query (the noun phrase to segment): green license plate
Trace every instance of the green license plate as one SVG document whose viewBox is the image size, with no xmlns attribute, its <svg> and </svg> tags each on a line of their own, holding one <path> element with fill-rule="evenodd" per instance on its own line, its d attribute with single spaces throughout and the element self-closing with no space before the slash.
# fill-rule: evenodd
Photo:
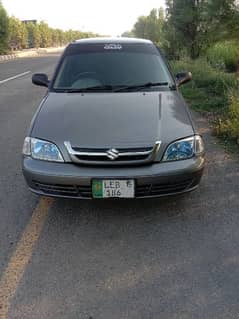
<svg viewBox="0 0 239 319">
<path fill-rule="evenodd" d="M 92 194 L 93 198 L 134 198 L 135 196 L 135 181 L 131 179 L 125 180 L 116 180 L 112 179 L 110 180 L 93 180 L 92 183 Z"/>
</svg>

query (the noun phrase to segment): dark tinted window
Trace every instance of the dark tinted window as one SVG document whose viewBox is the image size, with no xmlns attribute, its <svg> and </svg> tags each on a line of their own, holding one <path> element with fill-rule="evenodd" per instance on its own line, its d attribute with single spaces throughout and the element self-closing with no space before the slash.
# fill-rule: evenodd
<svg viewBox="0 0 239 319">
<path fill-rule="evenodd" d="M 76 45 L 69 48 L 66 52 L 59 69 L 53 87 L 56 88 L 70 88 L 79 89 L 96 86 L 106 85 L 110 85 L 115 87 L 119 86 L 123 86 L 143 84 L 149 82 L 166 82 L 171 83 L 172 81 L 166 65 L 156 49 L 153 45 L 139 44 L 125 45 L 123 44 L 115 49 L 106 48 L 104 44 L 91 45 Z"/>
</svg>

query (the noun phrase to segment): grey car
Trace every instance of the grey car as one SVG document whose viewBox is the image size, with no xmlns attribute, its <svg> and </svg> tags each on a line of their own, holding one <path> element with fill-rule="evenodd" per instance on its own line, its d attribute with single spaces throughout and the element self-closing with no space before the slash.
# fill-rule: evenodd
<svg viewBox="0 0 239 319">
<path fill-rule="evenodd" d="M 34 117 L 23 147 L 23 173 L 30 190 L 40 195 L 85 199 L 98 198 L 139 198 L 164 196 L 184 193 L 196 189 L 202 176 L 204 164 L 204 146 L 201 136 L 197 133 L 186 104 L 178 90 L 180 85 L 189 81 L 191 77 L 190 72 L 181 72 L 174 77 L 160 49 L 149 40 L 121 38 L 97 38 L 79 40 L 69 44 L 62 55 L 51 80 L 44 74 L 34 74 L 32 80 L 34 84 L 48 87 L 47 92 Z"/>
</svg>

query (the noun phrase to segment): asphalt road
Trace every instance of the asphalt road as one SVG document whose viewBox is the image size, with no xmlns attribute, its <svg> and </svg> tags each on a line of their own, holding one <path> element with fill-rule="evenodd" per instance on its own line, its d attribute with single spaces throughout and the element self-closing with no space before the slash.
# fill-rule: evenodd
<svg viewBox="0 0 239 319">
<path fill-rule="evenodd" d="M 173 198 L 130 201 L 84 201 L 55 199 L 51 202 L 39 198 L 28 191 L 21 173 L 21 151 L 23 140 L 33 114 L 45 92 L 44 88 L 34 87 L 30 80 L 32 72 L 44 72 L 51 75 L 58 57 L 53 56 L 32 58 L 0 63 L 0 82 L 16 75 L 29 71 L 26 75 L 0 84 L 0 291 L 0 319 L 90 319 L 144 319 L 239 318 L 239 163 L 224 152 L 217 142 L 210 134 L 207 121 L 194 113 L 195 120 L 205 139 L 207 151 L 207 164 L 200 188 L 196 191 L 185 196 Z"/>
</svg>

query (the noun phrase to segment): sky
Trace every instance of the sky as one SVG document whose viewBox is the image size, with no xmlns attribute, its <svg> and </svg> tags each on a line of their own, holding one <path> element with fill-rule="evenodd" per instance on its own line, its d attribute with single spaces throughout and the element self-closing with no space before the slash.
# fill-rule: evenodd
<svg viewBox="0 0 239 319">
<path fill-rule="evenodd" d="M 117 36 L 122 34 L 124 31 L 132 29 L 133 26 L 136 21 L 138 16 L 143 15 L 148 15 L 152 8 L 157 8 L 164 7 L 164 0 L 97 0 L 61 0 L 63 1 L 55 0 L 2 0 L 2 3 L 10 16 L 13 15 L 22 20 L 32 19 L 43 20 L 48 23 L 50 27 L 64 29 L 62 30 L 72 29 L 84 31 L 90 31 L 105 35 Z"/>
</svg>

